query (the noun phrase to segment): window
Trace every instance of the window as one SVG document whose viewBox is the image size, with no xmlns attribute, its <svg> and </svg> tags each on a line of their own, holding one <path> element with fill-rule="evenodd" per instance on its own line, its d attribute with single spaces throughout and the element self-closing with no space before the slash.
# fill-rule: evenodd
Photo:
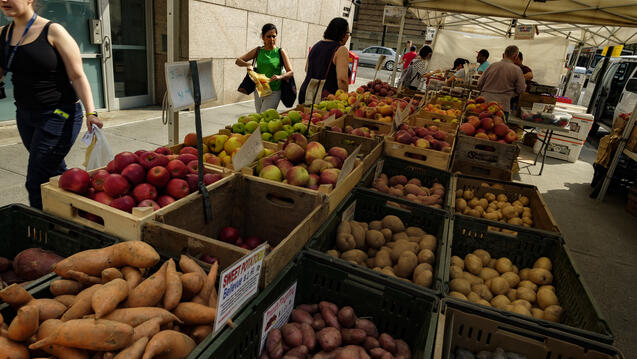
<svg viewBox="0 0 637 359">
<path fill-rule="evenodd" d="M 364 53 L 367 54 L 373 54 L 377 53 L 378 48 L 374 47 L 370 47 L 366 49 L 362 52 Z"/>
<path fill-rule="evenodd" d="M 379 52 L 380 53 L 386 55 L 392 55 L 392 52 L 390 50 L 381 48 Z"/>
</svg>

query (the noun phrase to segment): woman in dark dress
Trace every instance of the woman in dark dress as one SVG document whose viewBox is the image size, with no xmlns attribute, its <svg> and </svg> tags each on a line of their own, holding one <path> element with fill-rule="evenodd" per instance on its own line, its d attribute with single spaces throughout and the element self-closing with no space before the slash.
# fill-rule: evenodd
<svg viewBox="0 0 637 359">
<path fill-rule="evenodd" d="M 322 97 L 328 93 L 334 94 L 339 89 L 348 92 L 349 81 L 348 72 L 349 56 L 348 51 L 344 44 L 348 41 L 350 34 L 349 23 L 343 18 L 333 18 L 324 32 L 324 39 L 318 42 L 312 47 L 307 59 L 306 68 L 306 76 L 298 95 L 299 103 L 303 104 L 305 100 L 305 93 L 308 85 L 311 79 L 326 80 L 323 89 L 323 93 Z"/>
</svg>

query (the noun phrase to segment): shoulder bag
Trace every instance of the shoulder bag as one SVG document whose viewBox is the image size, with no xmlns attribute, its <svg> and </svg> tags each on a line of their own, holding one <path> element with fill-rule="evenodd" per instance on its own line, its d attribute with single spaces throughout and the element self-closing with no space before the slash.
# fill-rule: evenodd
<svg viewBox="0 0 637 359">
<path fill-rule="evenodd" d="M 238 92 L 248 95 L 255 91 L 256 87 L 255 83 L 254 82 L 246 72 L 246 74 L 244 78 L 238 88 Z M 261 47 L 257 47 L 257 53 L 255 57 L 254 57 L 252 61 L 252 65 L 255 71 L 258 69 L 254 68 L 256 60 L 259 54 Z"/>
<path fill-rule="evenodd" d="M 297 96 L 297 89 L 294 77 L 289 77 L 289 78 L 281 80 L 281 85 L 280 89 L 281 91 L 281 100 L 284 105 L 289 108 L 293 106 L 296 100 Z M 284 62 L 281 53 L 282 49 L 279 49 L 279 54 L 281 66 L 284 66 Z"/>
</svg>

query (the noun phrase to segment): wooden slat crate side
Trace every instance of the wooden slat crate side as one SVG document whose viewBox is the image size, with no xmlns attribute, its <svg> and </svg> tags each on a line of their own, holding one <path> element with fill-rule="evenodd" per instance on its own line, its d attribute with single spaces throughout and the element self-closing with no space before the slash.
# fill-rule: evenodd
<svg viewBox="0 0 637 359">
<path fill-rule="evenodd" d="M 463 160 L 467 160 L 484 165 L 506 170 L 511 171 L 514 161 L 516 161 L 520 150 L 516 143 L 508 144 L 467 136 L 462 134 L 458 134 L 455 156 Z"/>
</svg>

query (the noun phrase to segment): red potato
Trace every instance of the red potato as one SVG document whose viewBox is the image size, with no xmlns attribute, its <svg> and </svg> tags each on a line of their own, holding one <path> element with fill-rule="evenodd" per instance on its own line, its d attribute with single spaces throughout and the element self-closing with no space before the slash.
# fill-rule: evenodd
<svg viewBox="0 0 637 359">
<path fill-rule="evenodd" d="M 281 331 L 277 328 L 273 328 L 268 334 L 266 338 L 266 342 L 265 347 L 267 351 L 268 355 L 270 359 L 280 359 L 283 355 L 284 350 L 283 347 L 283 340 Z"/>
<path fill-rule="evenodd" d="M 77 295 L 75 301 L 71 307 L 62 315 L 61 320 L 65 322 L 73 319 L 77 319 L 81 318 L 86 315 L 90 314 L 92 310 L 92 299 L 93 295 L 98 289 L 103 286 L 100 284 L 97 284 L 85 289 Z"/>
<path fill-rule="evenodd" d="M 346 328 L 350 328 L 354 327 L 356 320 L 357 319 L 354 311 L 352 307 L 348 306 L 344 307 L 339 310 L 337 315 L 339 324 L 343 327 Z"/>
<path fill-rule="evenodd" d="M 302 345 L 303 341 L 303 335 L 300 329 L 294 325 L 290 323 L 281 326 L 281 331 L 283 338 L 284 342 L 289 346 L 293 348 Z"/>
<path fill-rule="evenodd" d="M 371 359 L 371 358 L 364 348 L 359 346 L 358 347 L 359 351 L 359 355 L 360 359 Z M 392 358 L 387 358 L 390 359 L 394 359 Z"/>
<path fill-rule="evenodd" d="M 118 278 L 123 279 L 124 277 L 122 273 L 116 268 L 107 268 L 102 271 L 101 275 L 102 283 L 105 284 L 113 280 Z"/>
<path fill-rule="evenodd" d="M 360 355 L 359 346 L 349 345 L 344 347 L 343 347 L 339 354 L 337 355 L 337 359 L 360 359 Z"/>
<path fill-rule="evenodd" d="M 125 300 L 128 294 L 128 285 L 124 279 L 116 278 L 103 285 L 95 291 L 91 299 L 91 305 L 95 314 L 95 318 L 99 319 L 105 315 L 115 310 L 120 303 Z"/>
<path fill-rule="evenodd" d="M 149 343 L 146 346 L 142 359 L 161 358 L 177 359 L 186 358 L 195 347 L 196 345 L 193 339 L 179 332 L 171 330 L 166 330 L 158 333 L 150 339 Z"/>
<path fill-rule="evenodd" d="M 27 305 L 20 308 L 16 316 L 9 326 L 7 335 L 9 339 L 18 342 L 24 341 L 32 336 L 37 332 L 39 324 L 39 312 L 36 307 Z"/>
<path fill-rule="evenodd" d="M 197 344 L 201 343 L 208 335 L 212 333 L 213 329 L 213 325 L 199 325 L 192 329 L 191 336 L 194 339 Z"/>
<path fill-rule="evenodd" d="M 29 248 L 18 253 L 14 258 L 12 265 L 15 272 L 19 277 L 27 281 L 34 280 L 52 272 L 56 264 L 64 258 L 52 252 L 44 250 L 40 248 Z"/>
<path fill-rule="evenodd" d="M 75 295 L 79 293 L 84 287 L 84 285 L 78 282 L 73 280 L 63 279 L 59 279 L 51 282 L 49 289 L 51 293 L 55 296 L 66 295 Z"/>
<path fill-rule="evenodd" d="M 377 339 L 371 336 L 368 336 L 365 341 L 363 345 L 364 348 L 368 351 L 370 351 L 375 348 L 380 348 L 380 344 Z"/>
<path fill-rule="evenodd" d="M 299 304 L 296 309 L 303 310 L 309 313 L 310 314 L 314 314 L 318 312 L 318 304 Z"/>
<path fill-rule="evenodd" d="M 121 272 L 128 285 L 129 289 L 129 292 L 138 285 L 138 284 L 142 282 L 143 278 L 141 273 L 138 269 L 128 266 L 126 266 L 121 268 Z"/>
<path fill-rule="evenodd" d="M 190 302 L 185 302 L 183 303 L 179 303 L 174 310 L 174 314 L 186 325 L 195 325 L 210 324 L 215 322 L 217 312 L 215 308 L 211 308 L 207 306 L 201 304 Z"/>
<path fill-rule="evenodd" d="M 37 308 L 39 312 L 39 320 L 44 321 L 50 319 L 56 319 L 60 317 L 68 308 L 63 304 L 54 299 L 43 298 L 41 299 L 35 299 L 28 303 L 27 306 L 32 306 Z"/>
<path fill-rule="evenodd" d="M 128 324 L 132 326 L 137 326 L 153 318 L 157 318 L 161 319 L 161 325 L 165 325 L 174 322 L 182 323 L 182 321 L 172 313 L 162 308 L 154 307 L 139 307 L 135 308 L 123 308 L 114 310 L 103 318 L 104 319 L 115 321 Z"/>
<path fill-rule="evenodd" d="M 318 332 L 317 335 L 318 342 L 323 350 L 328 352 L 333 350 L 341 346 L 342 342 L 341 332 L 336 328 L 331 327 L 327 327 Z"/>
<path fill-rule="evenodd" d="M 396 354 L 404 359 L 411 359 L 411 351 L 408 344 L 403 340 L 402 339 L 399 339 L 395 340 L 397 352 Z"/>
<path fill-rule="evenodd" d="M 334 350 L 329 352 L 325 351 L 323 351 L 316 353 L 313 357 L 312 355 L 312 359 L 336 359 L 340 352 L 341 352 L 341 348 L 338 348 Z"/>
<path fill-rule="evenodd" d="M 24 305 L 33 300 L 33 297 L 21 286 L 17 284 L 13 284 L 1 290 L 0 291 L 0 299 L 15 308 L 18 308 Z"/>
<path fill-rule="evenodd" d="M 167 263 L 166 272 L 166 288 L 163 299 L 163 307 L 168 310 L 174 309 L 179 303 L 181 299 L 183 290 L 182 283 L 180 278 L 176 270 L 176 266 L 173 259 L 169 259 Z"/>
<path fill-rule="evenodd" d="M 309 324 L 305 323 L 302 323 L 300 329 L 302 333 L 303 346 L 304 345 L 311 351 L 315 350 L 316 344 L 316 334 L 314 330 Z"/>
<path fill-rule="evenodd" d="M 166 289 L 166 272 L 167 262 L 162 265 L 158 271 L 144 280 L 131 291 L 129 293 L 125 305 L 127 307 L 149 307 L 157 305 L 161 301 Z"/>
<path fill-rule="evenodd" d="M 321 310 L 321 315 L 325 322 L 326 326 L 331 327 L 333 327 L 337 329 L 340 329 L 340 325 L 337 318 L 336 312 L 334 312 L 328 307 L 323 307 Z"/>
<path fill-rule="evenodd" d="M 384 349 L 380 347 L 377 347 L 370 350 L 369 351 L 372 359 L 379 359 L 383 358 L 384 355 L 389 353 L 390 355 L 392 354 L 388 352 Z"/>
<path fill-rule="evenodd" d="M 321 301 L 318 305 L 319 310 L 324 310 L 322 309 L 326 308 L 330 310 L 335 314 L 338 312 L 339 308 L 333 303 L 325 301 Z"/>
<path fill-rule="evenodd" d="M 313 320 L 312 327 L 315 331 L 319 331 L 324 328 L 325 328 L 326 324 L 321 314 L 319 313 L 315 313 L 313 317 Z"/>
<path fill-rule="evenodd" d="M 50 335 L 30 345 L 28 349 L 40 349 L 52 344 L 56 344 L 69 347 L 94 351 L 112 351 L 122 349 L 128 346 L 131 342 L 134 332 L 133 327 L 127 324 L 108 320 L 82 319 L 76 319 L 65 322 L 54 330 Z"/>
<path fill-rule="evenodd" d="M 58 358 L 71 359 L 88 359 L 89 357 L 88 353 L 82 349 L 70 348 L 55 344 L 44 346 L 41 350 Z M 38 341 L 52 334 L 57 328 L 63 324 L 62 321 L 55 319 L 50 319 L 41 323 L 36 337 Z"/>
<path fill-rule="evenodd" d="M 379 337 L 378 339 L 380 344 L 382 348 L 393 354 L 397 354 L 397 348 L 395 340 L 390 335 L 386 333 L 382 333 Z"/>
<path fill-rule="evenodd" d="M 341 332 L 343 344 L 352 344 L 356 345 L 364 343 L 367 337 L 367 333 L 361 329 L 350 329 L 342 328 Z"/>
<path fill-rule="evenodd" d="M 107 268 L 129 266 L 139 268 L 149 268 L 156 264 L 160 258 L 158 253 L 148 244 L 142 241 L 126 241 L 107 247 L 100 249 L 93 249 L 80 252 L 64 259 L 56 264 L 55 269 L 56 274 L 66 278 L 68 271 L 72 270 L 82 272 L 92 276 L 100 275 L 103 270 Z"/>
<path fill-rule="evenodd" d="M 146 337 L 150 338 L 159 332 L 162 321 L 162 318 L 152 318 L 134 327 L 134 334 L 132 340 L 135 342 L 142 337 Z"/>
<path fill-rule="evenodd" d="M 149 341 L 149 337 L 142 337 L 135 341 L 132 345 L 118 353 L 113 359 L 137 359 L 141 358 Z"/>
<path fill-rule="evenodd" d="M 376 338 L 378 338 L 378 331 L 374 323 L 369 320 L 365 319 L 360 319 L 360 318 L 356 320 L 355 324 L 355 328 L 360 329 L 364 329 L 368 336 L 370 336 Z"/>
<path fill-rule="evenodd" d="M 94 276 L 89 275 L 83 272 L 72 270 L 70 270 L 66 272 L 66 277 L 79 282 L 85 285 L 101 284 L 102 283 L 102 279 L 100 277 Z"/>
<path fill-rule="evenodd" d="M 301 345 L 291 349 L 285 353 L 284 358 L 287 357 L 303 359 L 307 359 L 306 358 L 309 353 L 309 349 L 304 345 Z"/>
<path fill-rule="evenodd" d="M 299 308 L 292 310 L 291 316 L 290 318 L 292 322 L 301 323 L 306 323 L 310 325 L 312 324 L 313 320 L 311 314 L 304 310 L 298 309 Z"/>
<path fill-rule="evenodd" d="M 0 358 L 15 359 L 29 359 L 30 355 L 28 350 L 26 346 L 12 341 L 6 337 L 0 336 Z"/>
</svg>

